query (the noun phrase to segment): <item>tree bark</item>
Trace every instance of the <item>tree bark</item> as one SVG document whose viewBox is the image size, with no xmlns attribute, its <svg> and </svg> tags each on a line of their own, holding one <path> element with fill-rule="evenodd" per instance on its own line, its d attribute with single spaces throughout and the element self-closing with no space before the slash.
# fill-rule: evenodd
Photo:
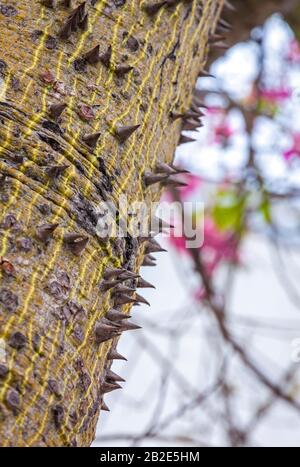
<svg viewBox="0 0 300 467">
<path fill-rule="evenodd" d="M 144 200 L 148 203 L 159 200 L 160 188 L 144 188 L 142 181 L 144 171 L 155 167 L 157 161 L 171 162 L 180 132 L 180 120 L 170 120 L 170 111 L 188 110 L 197 75 L 206 60 L 208 35 L 214 30 L 224 0 L 183 0 L 162 6 L 154 15 L 143 7 L 156 1 L 89 0 L 85 6 L 86 17 L 78 1 L 55 1 L 11 0 L 0 3 L 0 207 L 0 445 L 5 446 L 89 446 L 93 440 L 104 391 L 103 386 L 111 360 L 107 359 L 108 352 L 116 343 L 116 338 L 99 345 L 95 338 L 95 326 L 114 304 L 110 291 L 101 293 L 100 285 L 107 267 L 119 267 L 138 272 L 143 256 L 143 247 L 135 240 L 129 237 L 122 242 L 111 239 L 105 244 L 95 234 L 97 204 L 106 199 L 116 204 L 120 193 L 126 193 L 130 201 Z M 121 126 L 141 125 L 123 145 L 117 137 Z M 134 68 L 130 71 L 123 68 L 128 65 Z M 98 44 L 100 49 L 89 53 Z"/>
</svg>

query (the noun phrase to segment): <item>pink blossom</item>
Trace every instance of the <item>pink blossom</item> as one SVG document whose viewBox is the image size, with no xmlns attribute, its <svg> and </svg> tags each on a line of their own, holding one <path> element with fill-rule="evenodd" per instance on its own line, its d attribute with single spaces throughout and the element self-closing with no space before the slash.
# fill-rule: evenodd
<svg viewBox="0 0 300 467">
<path fill-rule="evenodd" d="M 204 243 L 201 249 L 201 253 L 206 272 L 210 277 L 220 264 L 223 261 L 237 263 L 239 262 L 239 257 L 237 249 L 237 243 L 234 235 L 230 232 L 222 232 L 216 227 L 212 219 L 209 218 L 205 220 L 204 233 Z"/>
<path fill-rule="evenodd" d="M 278 103 L 282 102 L 291 97 L 292 91 L 289 89 L 282 86 L 281 88 L 265 89 L 260 91 L 260 97 L 265 101 L 272 103 Z"/>
<path fill-rule="evenodd" d="M 194 294 L 194 299 L 201 302 L 207 298 L 207 294 L 205 289 L 203 288 L 205 287 L 200 287 Z"/>
<path fill-rule="evenodd" d="M 208 276 L 212 275 L 217 267 L 224 261 L 226 262 L 239 263 L 239 256 L 235 236 L 230 232 L 223 232 L 217 229 L 217 228 L 211 218 L 206 218 L 204 228 L 204 243 L 199 252 L 201 255 L 204 267 Z M 186 246 L 186 239 L 183 237 L 174 237 L 171 232 L 170 242 L 179 253 L 189 254 L 189 251 Z"/>
<path fill-rule="evenodd" d="M 283 153 L 284 158 L 288 161 L 294 156 L 300 156 L 300 133 L 297 133 L 293 135 L 293 143 L 291 147 Z"/>
<path fill-rule="evenodd" d="M 185 187 L 180 188 L 180 196 L 182 200 L 185 200 L 195 193 L 198 190 L 202 183 L 202 181 L 200 177 L 192 174 L 187 174 L 189 175 L 185 175 L 183 181 L 189 185 Z"/>
<path fill-rule="evenodd" d="M 288 60 L 293 63 L 297 63 L 296 64 L 300 63 L 300 45 L 298 41 L 294 39 L 290 42 L 289 49 L 287 55 L 287 60 Z"/>
<path fill-rule="evenodd" d="M 234 133 L 234 131 L 227 122 L 222 122 L 214 128 L 214 132 L 215 142 L 219 143 L 223 143 L 227 141 Z"/>
<path fill-rule="evenodd" d="M 216 115 L 224 113 L 224 109 L 222 107 L 214 106 L 210 106 L 212 107 L 207 107 L 205 110 L 206 113 L 210 115 Z"/>
</svg>

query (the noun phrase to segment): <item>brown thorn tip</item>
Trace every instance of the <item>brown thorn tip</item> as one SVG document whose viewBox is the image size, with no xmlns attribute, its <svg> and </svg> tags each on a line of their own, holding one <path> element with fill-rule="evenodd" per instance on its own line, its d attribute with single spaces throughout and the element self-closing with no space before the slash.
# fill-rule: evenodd
<svg viewBox="0 0 300 467">
<path fill-rule="evenodd" d="M 184 187 L 188 186 L 188 183 L 183 182 L 172 177 L 170 177 L 170 178 L 162 183 L 163 186 L 166 187 Z"/>
<path fill-rule="evenodd" d="M 135 324 L 131 322 L 127 321 L 125 322 L 123 322 L 119 327 L 119 328 L 122 332 L 125 331 L 138 330 L 142 329 L 142 327 Z"/>
<path fill-rule="evenodd" d="M 103 401 L 101 406 L 101 410 L 104 411 L 110 412 L 110 410 L 106 403 Z"/>
<path fill-rule="evenodd" d="M 58 224 L 44 224 L 37 228 L 37 235 L 40 240 L 45 241 L 52 237 L 54 232 L 57 228 L 60 225 Z"/>
<path fill-rule="evenodd" d="M 192 131 L 197 129 L 201 127 L 201 122 L 193 119 L 189 119 L 185 121 L 184 120 L 183 130 L 186 131 Z"/>
<path fill-rule="evenodd" d="M 120 284 L 117 284 L 112 292 L 113 295 L 120 294 L 129 294 L 134 292 L 135 290 L 136 289 L 127 286 L 123 284 L 119 283 Z"/>
<path fill-rule="evenodd" d="M 88 27 L 88 14 L 85 14 L 85 15 L 82 20 L 81 22 L 80 20 L 78 27 L 79 25 L 79 28 L 83 31 L 87 31 Z"/>
<path fill-rule="evenodd" d="M 115 134 L 121 144 L 125 142 L 140 126 L 139 123 L 138 125 L 128 126 L 119 127 L 115 129 Z"/>
<path fill-rule="evenodd" d="M 154 4 L 148 4 L 143 6 L 144 11 L 150 16 L 154 16 L 163 6 L 167 4 L 167 1 L 161 1 Z"/>
<path fill-rule="evenodd" d="M 155 172 L 162 173 L 164 173 L 168 175 L 171 175 L 176 173 L 176 171 L 174 168 L 167 164 L 162 162 L 158 162 L 156 165 L 155 170 Z"/>
<path fill-rule="evenodd" d="M 149 302 L 142 296 L 136 293 L 135 297 L 137 302 L 140 303 L 147 304 L 145 305 L 151 306 Z"/>
<path fill-rule="evenodd" d="M 151 260 L 152 259 L 147 256 L 145 256 L 143 261 L 142 266 L 149 266 L 151 267 L 156 266 L 156 262 Z"/>
<path fill-rule="evenodd" d="M 147 255 L 153 253 L 163 252 L 167 252 L 167 250 L 166 250 L 159 245 L 159 243 L 154 240 L 155 241 L 150 240 L 152 241 L 147 242 L 145 248 L 145 254 Z"/>
<path fill-rule="evenodd" d="M 88 17 L 85 13 L 85 8 L 86 2 L 83 2 L 76 8 L 71 12 L 67 19 L 65 23 L 62 27 L 59 33 L 59 36 L 63 39 L 68 39 L 73 31 L 77 31 L 78 28 L 85 30 L 87 26 L 87 21 Z"/>
<path fill-rule="evenodd" d="M 224 3 L 224 7 L 234 12 L 237 11 L 235 6 L 228 0 L 225 0 Z"/>
<path fill-rule="evenodd" d="M 57 166 L 53 166 L 47 167 L 45 171 L 49 178 L 55 179 L 57 178 L 65 172 L 65 170 L 67 170 L 69 166 L 65 165 L 55 165 Z"/>
<path fill-rule="evenodd" d="M 143 179 L 145 186 L 148 187 L 161 182 L 167 179 L 168 175 L 164 174 L 153 174 L 148 172 L 144 174 Z"/>
<path fill-rule="evenodd" d="M 173 112 L 172 111 L 170 115 L 173 120 L 181 119 L 185 120 L 189 118 L 197 118 L 199 117 L 199 113 L 197 112 L 191 111 L 187 111 L 183 113 L 177 113 Z"/>
<path fill-rule="evenodd" d="M 120 360 L 127 361 L 127 359 L 116 351 L 115 349 L 111 349 L 108 354 L 107 356 L 108 360 Z"/>
<path fill-rule="evenodd" d="M 103 394 L 111 392 L 117 389 L 121 389 L 122 387 L 117 383 L 112 383 L 104 382 L 101 386 L 101 391 Z"/>
<path fill-rule="evenodd" d="M 69 18 L 62 27 L 59 32 L 59 37 L 64 40 L 67 40 L 70 36 L 72 32 L 72 22 Z"/>
<path fill-rule="evenodd" d="M 66 234 L 64 238 L 64 243 L 66 243 L 71 251 L 75 256 L 80 256 L 80 255 L 86 247 L 89 240 L 89 238 L 77 233 L 72 233 L 70 234 Z"/>
<path fill-rule="evenodd" d="M 148 282 L 142 278 L 141 277 L 138 279 L 137 286 L 139 288 L 154 288 L 155 290 L 155 286 Z"/>
<path fill-rule="evenodd" d="M 129 73 L 129 72 L 133 70 L 133 66 L 121 65 L 115 68 L 115 73 L 117 77 L 122 77 Z"/>
<path fill-rule="evenodd" d="M 122 282 L 121 280 L 111 280 L 105 281 L 106 280 L 102 281 L 100 285 L 100 289 L 102 292 L 106 292 L 112 289 Z"/>
<path fill-rule="evenodd" d="M 90 134 L 83 136 L 83 140 L 89 147 L 94 148 L 96 147 L 98 140 L 101 134 L 99 131 L 98 133 Z"/>
<path fill-rule="evenodd" d="M 121 274 L 127 271 L 125 270 L 127 269 L 120 269 L 110 268 L 106 268 L 105 273 L 104 271 L 103 277 L 106 281 L 107 280 L 118 277 Z"/>
<path fill-rule="evenodd" d="M 201 69 L 203 70 L 200 70 L 198 74 L 198 78 L 205 77 L 216 78 L 216 76 L 212 74 L 211 75 L 208 71 Z"/>
<path fill-rule="evenodd" d="M 56 6 L 56 1 L 54 0 L 41 0 L 41 4 L 46 7 L 49 8 L 55 8 Z"/>
<path fill-rule="evenodd" d="M 117 328 L 113 325 L 109 325 L 102 323 L 100 323 L 96 326 L 95 331 L 95 336 L 97 344 L 100 344 L 120 335 L 120 334 Z"/>
<path fill-rule="evenodd" d="M 99 54 L 100 46 L 98 45 L 84 55 L 84 58 L 88 63 L 93 64 L 97 64 L 100 60 L 100 56 Z"/>
<path fill-rule="evenodd" d="M 125 319 L 129 319 L 130 317 L 131 316 L 118 310 L 112 309 L 111 309 L 107 312 L 106 317 L 107 319 L 111 321 L 116 322 L 121 321 Z"/>
<path fill-rule="evenodd" d="M 125 270 L 124 272 L 119 275 L 119 279 L 123 281 L 131 279 L 135 279 L 139 277 L 139 275 L 131 271 Z"/>
<path fill-rule="evenodd" d="M 99 57 L 101 62 L 108 68 L 109 68 L 111 59 L 112 52 L 112 48 L 113 47 L 109 46 L 108 47 L 105 53 L 104 53 Z"/>
<path fill-rule="evenodd" d="M 114 298 L 114 302 L 115 306 L 120 306 L 132 303 L 135 303 L 136 301 L 135 299 L 131 297 L 126 294 L 120 294 Z"/>
<path fill-rule="evenodd" d="M 109 369 L 107 370 L 106 379 L 111 381 L 112 382 L 125 382 L 125 379 L 121 377 L 117 374 L 111 370 Z"/>
<path fill-rule="evenodd" d="M 187 136 L 183 135 L 182 134 L 179 140 L 179 144 L 184 144 L 189 143 L 197 141 L 196 140 Z"/>
<path fill-rule="evenodd" d="M 52 118 L 55 119 L 59 118 L 63 112 L 66 108 L 68 106 L 64 103 L 60 104 L 52 104 L 49 108 L 49 113 Z"/>
</svg>

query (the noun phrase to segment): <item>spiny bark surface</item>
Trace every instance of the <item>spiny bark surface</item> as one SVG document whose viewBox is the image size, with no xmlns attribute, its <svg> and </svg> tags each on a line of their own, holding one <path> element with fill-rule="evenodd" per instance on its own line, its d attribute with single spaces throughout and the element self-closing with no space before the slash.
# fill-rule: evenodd
<svg viewBox="0 0 300 467">
<path fill-rule="evenodd" d="M 143 171 L 153 168 L 158 161 L 170 163 L 180 132 L 180 121 L 170 119 L 170 111 L 182 112 L 187 109 L 199 69 L 205 65 L 207 37 L 214 28 L 222 6 L 223 0 L 181 0 L 165 4 L 152 15 L 143 8 L 159 2 L 132 0 L 91 0 L 74 13 L 74 9 L 81 5 L 79 1 L 54 1 L 10 0 L 0 3 L 0 273 L 0 445 L 6 446 L 88 446 L 92 442 L 103 396 L 103 382 L 111 362 L 106 355 L 117 339 L 96 345 L 95 326 L 114 304 L 110 291 L 100 291 L 100 284 L 107 267 L 121 267 L 138 272 L 143 256 L 143 247 L 133 238 L 102 243 L 95 234 L 97 204 L 106 199 L 116 204 L 120 194 L 126 193 L 130 201 L 145 200 L 150 202 L 159 198 L 159 188 L 144 188 Z M 140 125 L 123 144 L 119 127 Z M 69 234 L 81 235 L 79 247 Z"/>
</svg>

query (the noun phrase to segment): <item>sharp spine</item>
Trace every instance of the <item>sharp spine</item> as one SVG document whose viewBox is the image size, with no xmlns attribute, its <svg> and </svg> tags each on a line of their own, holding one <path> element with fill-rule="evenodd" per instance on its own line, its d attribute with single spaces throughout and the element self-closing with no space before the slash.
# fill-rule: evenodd
<svg viewBox="0 0 300 467">
<path fill-rule="evenodd" d="M 96 326 L 95 331 L 95 336 L 97 344 L 100 344 L 120 335 L 119 331 L 115 326 L 111 326 L 103 323 L 100 323 Z"/>
<path fill-rule="evenodd" d="M 122 332 L 125 331 L 138 330 L 142 329 L 142 327 L 135 324 L 129 321 L 125 321 L 127 322 L 123 322 L 119 327 L 119 328 Z"/>
<path fill-rule="evenodd" d="M 67 105 L 64 103 L 60 104 L 52 104 L 49 108 L 49 113 L 52 118 L 55 119 L 59 118 L 62 114 L 65 109 L 66 109 Z"/>
<path fill-rule="evenodd" d="M 106 381 L 101 385 L 101 392 L 104 394 L 111 392 L 115 390 L 123 388 L 117 383 L 110 383 Z"/>
<path fill-rule="evenodd" d="M 149 302 L 142 296 L 136 293 L 135 296 L 135 298 L 137 303 L 141 303 L 145 304 L 149 306 L 151 306 Z"/>
<path fill-rule="evenodd" d="M 101 134 L 99 131 L 98 133 L 90 134 L 84 136 L 83 139 L 83 140 L 89 147 L 94 149 L 97 145 L 98 140 Z"/>
<path fill-rule="evenodd" d="M 146 187 L 149 187 L 155 184 L 160 183 L 165 180 L 169 176 L 165 174 L 155 174 L 148 172 L 143 175 L 143 181 Z"/>
<path fill-rule="evenodd" d="M 107 51 L 100 55 L 100 60 L 108 69 L 110 66 L 111 59 L 112 53 L 112 47 L 110 46 L 108 46 Z"/>
<path fill-rule="evenodd" d="M 120 306 L 128 304 L 135 303 L 136 301 L 135 299 L 131 297 L 126 294 L 120 294 L 114 298 L 114 302 L 115 306 Z"/>
<path fill-rule="evenodd" d="M 117 374 L 111 370 L 109 369 L 108 368 L 106 376 L 106 380 L 109 380 L 111 382 L 125 382 L 125 379 L 121 377 Z"/>
<path fill-rule="evenodd" d="M 103 401 L 102 400 L 101 409 L 103 411 L 111 412 L 110 411 L 110 410 L 106 403 Z"/>
<path fill-rule="evenodd" d="M 70 166 L 64 165 L 58 165 L 54 166 L 51 166 L 46 168 L 46 174 L 47 174 L 49 178 L 55 179 L 57 178 L 65 172 L 69 167 Z"/>
<path fill-rule="evenodd" d="M 98 45 L 96 46 L 84 55 L 84 58 L 88 63 L 93 65 L 98 63 L 99 61 L 100 63 L 100 54 L 99 56 L 100 46 Z"/>
<path fill-rule="evenodd" d="M 115 68 L 115 73 L 117 77 L 123 77 L 127 74 L 133 70 L 133 66 L 121 65 Z"/>
<path fill-rule="evenodd" d="M 115 129 L 115 134 L 117 138 L 121 144 L 126 142 L 129 137 L 141 126 L 139 125 L 134 125 L 132 126 L 127 126 L 119 127 Z"/>
<path fill-rule="evenodd" d="M 57 228 L 60 225 L 58 224 L 44 224 L 37 228 L 37 235 L 40 240 L 45 241 L 52 237 L 54 232 Z"/>
<path fill-rule="evenodd" d="M 127 361 L 127 359 L 116 351 L 115 349 L 111 349 L 108 354 L 107 356 L 108 360 L 120 360 Z"/>
<path fill-rule="evenodd" d="M 154 288 L 155 290 L 155 286 L 145 280 L 144 279 L 140 277 L 137 282 L 137 288 Z"/>
<path fill-rule="evenodd" d="M 131 316 L 118 310 L 112 309 L 111 309 L 107 312 L 106 316 L 110 321 L 117 322 L 122 321 L 122 320 L 131 318 Z"/>
</svg>

